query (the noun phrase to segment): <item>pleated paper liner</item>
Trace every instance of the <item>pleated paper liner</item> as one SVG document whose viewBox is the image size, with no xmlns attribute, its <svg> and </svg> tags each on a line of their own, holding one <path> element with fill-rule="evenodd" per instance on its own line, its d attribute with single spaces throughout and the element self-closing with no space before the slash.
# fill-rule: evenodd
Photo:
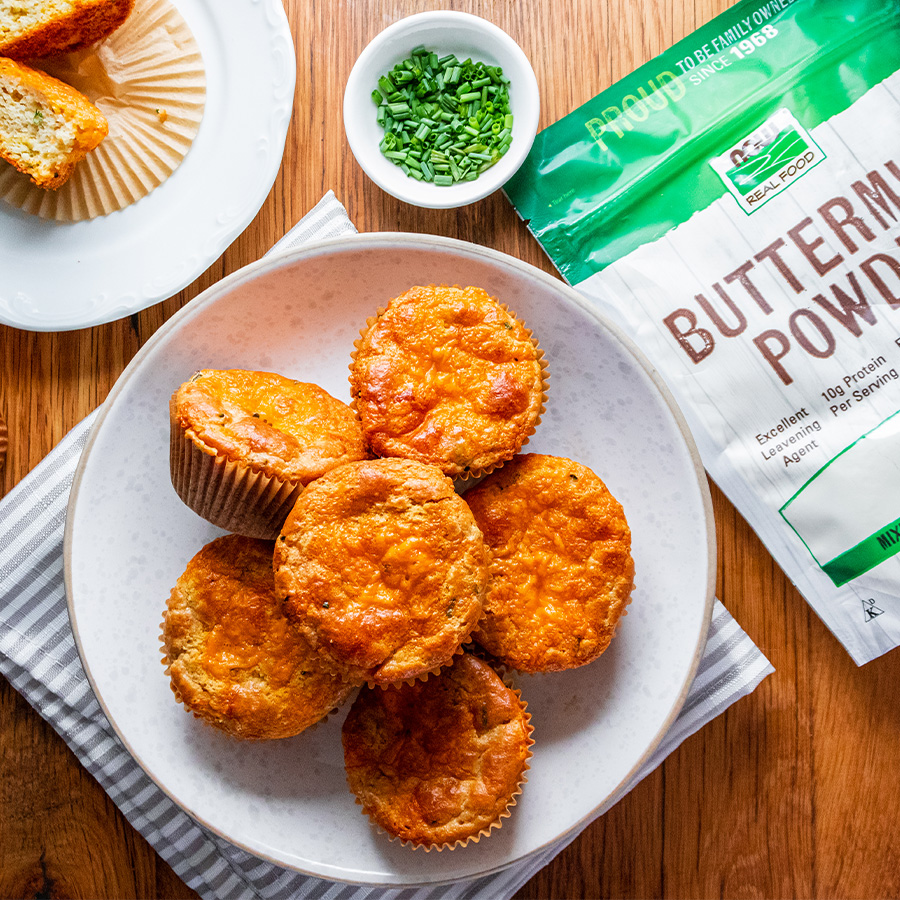
<svg viewBox="0 0 900 900">
<path fill-rule="evenodd" d="M 8 446 L 8 429 L 4 418 L 0 414 L 0 470 L 2 470 L 5 464 Z"/>
<path fill-rule="evenodd" d="M 26 176 L 4 164 L 0 165 L 0 198 L 27 213 L 62 222 L 76 222 L 108 214 L 140 200 L 165 181 L 185 158 L 199 130 L 206 100 L 206 76 L 200 49 L 184 18 L 168 0 L 137 0 L 133 12 L 122 26 L 108 38 L 88 49 L 28 63 L 75 87 L 98 106 L 109 122 L 109 135 L 77 165 L 71 178 L 55 192 L 35 187 Z"/>
<path fill-rule="evenodd" d="M 240 463 L 204 451 L 172 420 L 170 432 L 170 470 L 173 487 L 183 502 L 204 519 L 228 531 L 251 537 L 274 540 L 303 489 L 302 485 L 284 481 Z"/>
</svg>

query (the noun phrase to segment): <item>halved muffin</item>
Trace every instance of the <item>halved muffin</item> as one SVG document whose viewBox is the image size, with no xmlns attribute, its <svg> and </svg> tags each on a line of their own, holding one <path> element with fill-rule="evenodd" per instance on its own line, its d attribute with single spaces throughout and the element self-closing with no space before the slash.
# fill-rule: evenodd
<svg viewBox="0 0 900 900">
<path fill-rule="evenodd" d="M 134 0 L 24 0 L 0 0 L 0 55 L 17 59 L 31 59 L 69 52 L 86 47 L 107 37 L 121 25 L 132 11 Z"/>
<path fill-rule="evenodd" d="M 108 135 L 108 122 L 99 109 L 77 90 L 51 76 L 9 59 L 0 58 L 0 157 L 28 177 L 38 187 L 55 190 L 63 185 L 74 171 L 76 165 Z"/>
</svg>

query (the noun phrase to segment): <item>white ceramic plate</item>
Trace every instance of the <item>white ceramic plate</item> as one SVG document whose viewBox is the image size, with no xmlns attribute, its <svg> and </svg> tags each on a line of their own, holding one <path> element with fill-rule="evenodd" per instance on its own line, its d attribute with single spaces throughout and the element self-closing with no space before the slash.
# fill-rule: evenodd
<svg viewBox="0 0 900 900">
<path fill-rule="evenodd" d="M 704 645 L 713 600 L 714 540 L 706 479 L 680 413 L 656 376 L 627 339 L 560 281 L 510 257 L 462 242 L 430 236 L 379 234 L 323 242 L 260 261 L 220 281 L 167 322 L 146 345 L 115 385 L 95 425 L 75 479 L 67 517 L 65 567 L 70 614 L 83 664 L 110 722 L 151 778 L 198 821 L 252 853 L 307 873 L 350 882 L 397 885 L 441 882 L 500 870 L 571 831 L 606 807 L 657 744 L 682 705 Z M 503 827 L 475 845 L 441 853 L 413 851 L 373 831 L 346 786 L 340 737 L 343 712 L 296 739 L 245 745 L 200 724 L 175 703 L 160 661 L 160 621 L 170 589 L 195 551 L 220 533 L 185 507 L 171 488 L 168 465 L 168 399 L 177 386 L 200 367 L 268 369 L 317 384 L 349 403 L 348 364 L 358 330 L 380 304 L 416 283 L 478 284 L 508 303 L 533 329 L 545 351 L 551 373 L 546 415 L 527 449 L 568 456 L 593 467 L 623 504 L 633 532 L 636 586 L 629 612 L 607 654 L 583 669 L 518 679 L 536 727 L 534 757 L 522 797 Z"/>
<path fill-rule="evenodd" d="M 104 217 L 76 223 L 58 223 L 27 214 L 0 200 L 0 323 L 35 331 L 59 331 L 88 327 L 124 317 L 172 296 L 199 276 L 252 220 L 264 201 L 280 166 L 293 100 L 296 70 L 293 42 L 281 0 L 256 0 L 252 3 L 215 0 L 174 0 L 199 43 L 207 75 L 206 105 L 199 133 L 181 165 L 163 184 L 136 203 Z"/>
</svg>

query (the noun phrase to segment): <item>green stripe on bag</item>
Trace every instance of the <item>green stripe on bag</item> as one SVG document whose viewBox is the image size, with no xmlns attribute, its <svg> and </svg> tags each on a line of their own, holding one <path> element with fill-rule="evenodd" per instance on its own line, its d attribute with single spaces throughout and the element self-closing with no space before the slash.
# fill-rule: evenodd
<svg viewBox="0 0 900 900">
<path fill-rule="evenodd" d="M 870 570 L 881 563 L 900 552 L 900 517 L 884 528 L 866 538 L 850 549 L 832 560 L 822 565 L 823 569 L 835 585 L 839 587 Z"/>
<path fill-rule="evenodd" d="M 842 111 L 900 67 L 900 3 L 875 0 L 743 0 L 694 33 L 538 134 L 523 165 L 503 189 L 565 279 L 575 286 L 638 247 L 657 240 L 727 193 L 708 163 L 783 107 L 789 109 L 807 131 Z"/>
</svg>

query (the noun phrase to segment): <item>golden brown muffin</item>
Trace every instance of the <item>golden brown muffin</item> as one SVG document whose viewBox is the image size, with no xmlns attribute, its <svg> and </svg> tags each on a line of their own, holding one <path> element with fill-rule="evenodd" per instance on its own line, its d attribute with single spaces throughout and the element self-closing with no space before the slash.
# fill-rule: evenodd
<svg viewBox="0 0 900 900">
<path fill-rule="evenodd" d="M 322 719 L 348 696 L 350 686 L 323 669 L 315 654 L 282 614 L 280 599 L 275 596 L 271 564 L 273 543 L 230 534 L 210 542 L 193 557 L 171 593 L 163 622 L 164 660 L 175 695 L 192 714 L 241 739 L 272 739 L 293 736 Z"/>
<path fill-rule="evenodd" d="M 68 180 L 79 161 L 105 138 L 108 132 L 108 123 L 100 110 L 78 91 L 55 78 L 9 59 L 0 58 L 0 157 L 21 172 L 27 175 L 34 184 L 44 189 L 57 189 Z"/>
<path fill-rule="evenodd" d="M 492 553 L 491 580 L 484 615 L 475 632 L 475 640 L 500 661 L 523 672 L 544 672 L 579 667 L 597 658 L 607 647 L 630 600 L 634 577 L 630 531 L 622 508 L 598 476 L 585 466 L 561 457 L 526 453 L 516 458 L 464 495 Z"/>
<path fill-rule="evenodd" d="M 379 456 L 406 457 L 437 466 L 454 478 L 488 470 L 513 456 L 534 431 L 543 409 L 545 380 L 541 353 L 528 330 L 495 299 L 478 287 L 417 286 L 389 302 L 387 308 L 368 322 L 358 343 L 351 369 L 351 389 L 369 447 Z"/>
<path fill-rule="evenodd" d="M 317 385 L 296 381 L 275 373 L 238 370 L 202 370 L 175 391 L 170 404 L 171 434 L 170 468 L 176 492 L 195 512 L 224 529 L 255 537 L 274 539 L 303 487 L 335 466 L 367 456 L 356 413 Z"/>
<path fill-rule="evenodd" d="M 69 52 L 86 47 L 108 36 L 124 22 L 132 10 L 135 0 L 24 0 L 0 0 L 0 55 L 18 59 L 36 58 Z"/>
<path fill-rule="evenodd" d="M 452 846 L 477 838 L 499 824 L 519 795 L 531 753 L 531 725 L 518 693 L 505 685 L 487 663 L 465 652 L 451 666 L 430 679 L 380 690 L 362 689 L 344 721 L 342 738 L 348 783 L 366 815 L 389 834 L 425 848 Z"/>
<path fill-rule="evenodd" d="M 410 460 L 384 459 L 355 462 L 333 470 L 314 482 L 300 496 L 277 541 L 274 557 L 276 591 L 285 599 L 285 612 L 328 663 L 354 681 L 382 685 L 421 676 L 449 662 L 470 634 L 481 613 L 488 575 L 488 552 L 467 504 L 454 492 L 452 482 L 437 469 Z"/>
</svg>

